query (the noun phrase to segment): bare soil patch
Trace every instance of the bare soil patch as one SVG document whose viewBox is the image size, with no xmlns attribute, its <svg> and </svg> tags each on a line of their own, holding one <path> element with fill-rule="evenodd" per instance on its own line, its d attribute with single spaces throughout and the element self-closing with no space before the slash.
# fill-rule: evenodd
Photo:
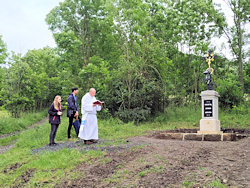
<svg viewBox="0 0 250 188">
<path fill-rule="evenodd" d="M 104 158 L 105 160 L 95 159 L 88 163 L 83 162 L 71 171 L 79 175 L 73 179 L 66 173 L 62 180 L 56 187 L 158 187 L 180 187 L 184 186 L 189 187 L 213 187 L 214 182 L 220 183 L 228 187 L 250 187 L 250 138 L 245 138 L 235 142 L 218 142 L 167 140 L 157 139 L 151 136 L 140 136 L 127 139 L 129 143 L 134 145 L 134 147 L 125 147 L 114 152 L 108 151 Z M 140 146 L 141 142 L 145 144 Z"/>
<path fill-rule="evenodd" d="M 13 173 L 14 172 L 24 164 L 16 163 L 12 165 L 11 166 L 4 169 L 3 172 L 4 173 Z"/>
<path fill-rule="evenodd" d="M 15 181 L 13 186 L 10 186 L 13 188 L 26 187 L 26 185 L 33 176 L 35 172 L 35 169 L 29 169 L 26 171 L 18 177 Z"/>
</svg>

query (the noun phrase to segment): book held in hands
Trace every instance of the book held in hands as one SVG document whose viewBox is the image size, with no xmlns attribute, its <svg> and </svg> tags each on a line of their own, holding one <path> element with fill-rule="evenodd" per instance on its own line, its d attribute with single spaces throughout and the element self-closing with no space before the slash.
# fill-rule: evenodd
<svg viewBox="0 0 250 188">
<path fill-rule="evenodd" d="M 94 101 L 93 104 L 100 105 L 101 105 L 105 102 L 101 101 L 97 100 L 98 101 Z"/>
</svg>

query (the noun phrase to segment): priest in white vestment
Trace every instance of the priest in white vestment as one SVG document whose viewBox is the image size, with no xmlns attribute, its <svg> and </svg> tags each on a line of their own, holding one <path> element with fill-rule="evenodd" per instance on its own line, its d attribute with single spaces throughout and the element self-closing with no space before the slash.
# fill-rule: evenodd
<svg viewBox="0 0 250 188">
<path fill-rule="evenodd" d="M 84 140 L 85 144 L 87 144 L 96 143 L 98 139 L 98 123 L 96 113 L 101 110 L 101 104 L 93 104 L 93 102 L 97 101 L 95 97 L 96 91 L 94 88 L 91 88 L 88 93 L 86 93 L 83 97 L 81 102 L 81 106 L 82 120 L 84 123 L 83 129 L 80 128 L 80 131 L 78 137 L 79 137 Z"/>
</svg>

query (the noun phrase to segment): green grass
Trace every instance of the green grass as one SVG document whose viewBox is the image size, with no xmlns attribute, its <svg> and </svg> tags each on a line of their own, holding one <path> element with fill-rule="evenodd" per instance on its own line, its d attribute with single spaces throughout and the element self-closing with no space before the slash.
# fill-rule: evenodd
<svg viewBox="0 0 250 188">
<path fill-rule="evenodd" d="M 182 182 L 182 187 L 191 187 L 194 183 L 195 185 L 195 182 L 191 182 L 187 180 L 186 180 Z"/>
<path fill-rule="evenodd" d="M 211 176 L 212 174 L 212 172 L 211 171 L 207 171 L 206 174 L 206 176 Z"/>
<path fill-rule="evenodd" d="M 52 152 L 42 152 L 38 154 L 32 154 L 30 150 L 41 147 L 49 143 L 50 124 L 46 123 L 32 129 L 24 130 L 17 138 L 15 147 L 5 153 L 0 155 L 0 172 L 7 170 L 7 173 L 0 173 L 0 187 L 8 187 L 11 185 L 13 185 L 18 177 L 23 174 L 27 171 L 33 171 L 34 173 L 27 185 L 27 187 L 31 187 L 40 186 L 50 187 L 56 184 L 64 174 L 71 171 L 75 166 L 83 161 L 87 162 L 91 159 L 96 158 L 104 158 L 104 152 L 98 151 L 80 152 L 75 149 L 63 149 L 58 151 Z M 57 142 L 67 142 L 67 134 L 68 118 L 64 117 L 63 116 L 62 123 L 58 128 L 58 132 L 56 138 Z M 16 163 L 21 166 L 14 170 L 8 170 L 11 166 L 15 165 Z M 72 135 L 75 140 L 76 136 L 72 128 Z"/>
<path fill-rule="evenodd" d="M 83 162 L 90 163 L 96 160 L 104 164 L 110 161 L 110 158 L 104 159 L 105 152 L 99 151 L 90 151 L 86 152 L 73 149 L 64 149 L 54 152 L 42 152 L 38 154 L 32 154 L 30 150 L 37 148 L 42 147 L 49 143 L 50 124 L 46 123 L 42 124 L 31 129 L 24 130 L 18 135 L 4 138 L 0 140 L 2 145 L 7 145 L 15 141 L 16 143 L 14 148 L 0 155 L 0 172 L 6 171 L 6 173 L 0 173 L 0 187 L 9 187 L 17 183 L 19 177 L 28 171 L 32 171 L 33 175 L 25 186 L 30 187 L 40 186 L 43 187 L 53 187 L 59 182 L 61 178 L 66 176 L 72 179 L 76 174 L 76 170 L 73 170 L 77 165 Z M 124 123 L 117 119 L 98 120 L 99 124 L 99 138 L 107 140 L 114 140 L 109 144 L 113 144 L 117 145 L 126 143 L 125 140 L 129 137 L 146 134 L 150 131 L 155 130 L 162 130 L 180 128 L 199 128 L 199 123 L 201 116 L 201 109 L 199 108 L 188 107 L 176 108 L 168 107 L 164 114 L 160 114 L 155 118 L 148 122 L 140 123 L 139 125 L 135 125 L 132 123 Z M 246 113 L 241 116 L 233 111 L 223 112 L 220 110 L 219 118 L 223 127 L 249 128 L 249 118 Z M 56 142 L 67 142 L 67 136 L 68 118 L 64 116 L 62 119 L 62 123 L 59 127 L 56 137 Z M 220 182 L 216 181 L 210 183 L 209 186 L 223 187 Z M 162 168 L 161 166 L 150 169 L 156 173 L 161 173 Z M 149 171 L 142 171 L 137 174 L 140 177 L 146 176 Z M 72 135 L 73 141 L 78 140 L 72 127 Z M 125 175 L 121 175 L 121 177 L 113 177 L 110 181 L 117 181 Z M 182 185 L 188 187 L 193 182 L 186 182 L 184 181 Z M 8 115 L 4 114 L 6 117 L 0 119 L 2 123 L 4 118 L 8 119 Z M 13 169 L 14 165 L 18 163 L 18 169 Z M 28 126 L 33 123 L 27 123 L 26 125 Z M 30 118 L 33 122 L 36 119 Z M 11 127 L 9 132 L 14 130 Z M 1 118 L 4 115 L 1 112 Z M 40 118 L 45 114 L 41 114 Z"/>
<path fill-rule="evenodd" d="M 233 111 L 226 111 L 220 110 L 219 113 L 219 118 L 221 125 L 222 128 L 243 128 L 250 129 L 250 115 L 247 113 L 243 114 L 239 114 Z M 250 106 L 248 111 L 250 112 Z"/>
<path fill-rule="evenodd" d="M 4 146 L 9 145 L 15 141 L 16 139 L 17 141 L 18 135 L 12 135 L 14 136 L 5 137 L 7 138 L 2 138 L 0 141 L 0 146 Z"/>
<path fill-rule="evenodd" d="M 216 181 L 213 181 L 207 185 L 210 187 L 213 188 L 226 188 L 227 186 L 222 184 L 220 180 L 218 178 Z"/>
<path fill-rule="evenodd" d="M 173 129 L 178 128 L 198 128 L 199 130 L 199 125 L 201 117 L 201 107 L 189 106 L 183 106 L 185 107 L 180 107 L 178 108 L 174 107 L 170 107 L 166 108 L 165 112 L 160 114 L 155 118 L 153 119 L 151 123 L 153 124 L 158 122 L 158 126 L 161 130 L 163 127 L 164 129 L 168 127 L 169 128 Z M 220 108 L 219 111 L 219 118 L 221 125 L 222 128 L 240 128 L 244 129 L 245 128 L 250 129 L 250 116 L 248 112 L 250 112 L 250 106 L 246 106 L 244 110 L 240 113 L 237 111 L 233 109 L 234 110 L 224 110 Z M 168 126 L 164 126 L 161 124 L 168 124 Z M 157 127 L 157 125 L 155 124 L 154 127 Z"/>
<path fill-rule="evenodd" d="M 3 118 L 9 118 L 10 117 L 10 113 L 8 111 L 4 110 L 0 110 L 0 116 L 1 120 Z"/>
<path fill-rule="evenodd" d="M 0 111 L 0 135 L 10 133 L 17 131 L 22 130 L 26 128 L 36 122 L 40 120 L 48 114 L 47 110 L 42 110 L 44 111 L 33 113 L 29 113 L 23 114 L 22 113 L 21 118 L 12 118 L 8 112 L 4 111 Z"/>
</svg>

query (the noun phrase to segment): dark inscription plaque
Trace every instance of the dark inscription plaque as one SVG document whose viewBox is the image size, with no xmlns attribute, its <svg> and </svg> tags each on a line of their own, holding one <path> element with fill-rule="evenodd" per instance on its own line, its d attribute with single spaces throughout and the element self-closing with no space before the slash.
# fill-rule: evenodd
<svg viewBox="0 0 250 188">
<path fill-rule="evenodd" d="M 213 105 L 212 100 L 204 100 L 204 117 L 213 117 Z"/>
</svg>

